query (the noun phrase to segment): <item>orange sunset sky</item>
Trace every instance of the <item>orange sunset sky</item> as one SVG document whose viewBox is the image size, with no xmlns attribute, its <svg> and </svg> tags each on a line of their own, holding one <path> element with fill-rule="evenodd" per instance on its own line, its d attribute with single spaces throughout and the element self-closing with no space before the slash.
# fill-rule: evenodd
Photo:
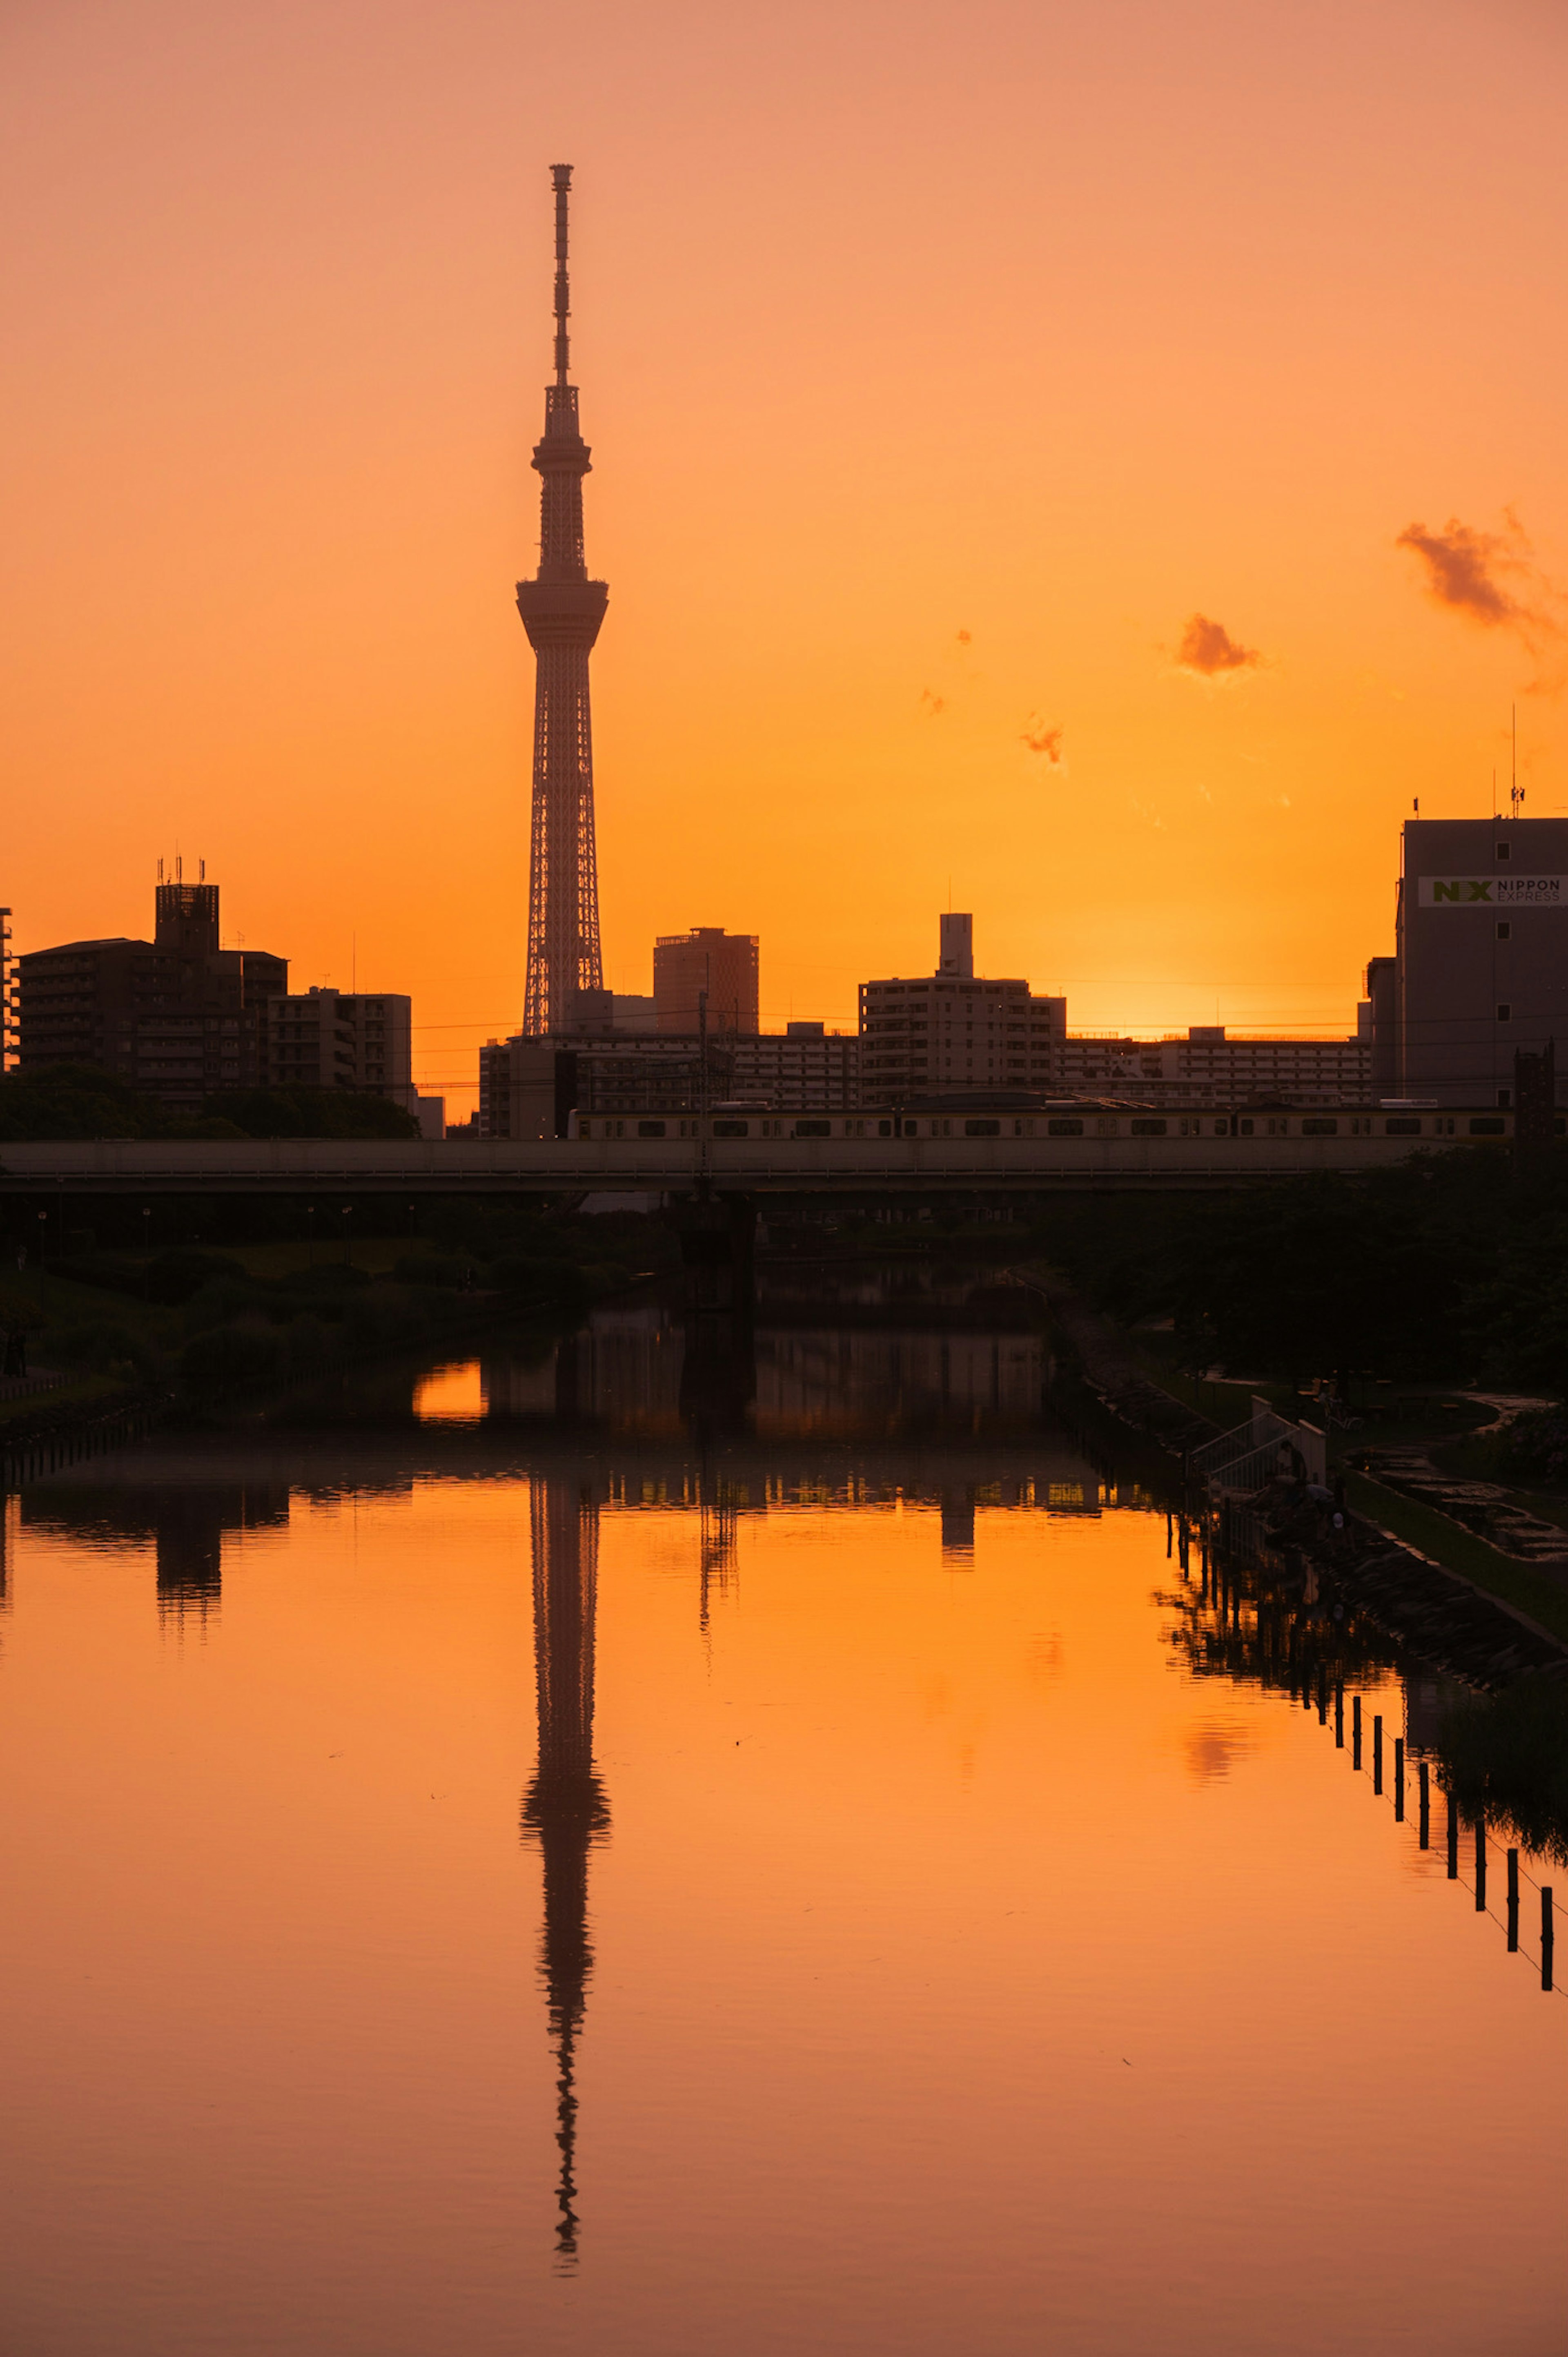
<svg viewBox="0 0 1568 2357">
<path fill-rule="evenodd" d="M 19 947 L 148 929 L 156 857 L 204 856 L 223 889 L 225 936 L 289 955 L 294 978 L 412 992 L 419 1076 L 464 1109 L 481 1039 L 516 1027 L 522 1005 L 532 670 L 511 587 L 536 564 L 537 479 L 529 466 L 549 365 L 550 162 L 574 162 L 574 368 L 596 467 L 586 484 L 590 566 L 612 589 L 593 675 L 606 981 L 648 990 L 653 934 L 708 922 L 761 934 L 764 1023 L 812 1015 L 852 1028 L 859 978 L 931 967 L 940 906 L 972 909 L 981 968 L 1067 992 L 1072 1028 L 1351 1028 L 1365 958 L 1390 948 L 1400 819 L 1487 812 L 1516 698 L 1527 815 L 1567 809 L 1568 506 L 1563 289 L 1568 16 L 1534 0 L 1082 0 L 844 1 L 8 0 L 0 15 L 3 206 L 5 798 L 0 885 Z"/>
</svg>

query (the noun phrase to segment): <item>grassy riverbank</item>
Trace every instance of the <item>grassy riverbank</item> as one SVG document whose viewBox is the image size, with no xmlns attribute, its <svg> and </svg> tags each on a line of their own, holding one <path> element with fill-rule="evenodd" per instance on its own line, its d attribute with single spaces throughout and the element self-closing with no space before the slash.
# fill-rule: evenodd
<svg viewBox="0 0 1568 2357">
<path fill-rule="evenodd" d="M 572 1320 L 593 1302 L 674 1261 L 675 1241 L 659 1223 L 638 1218 L 589 1219 L 527 1213 L 460 1219 L 426 1240 L 369 1239 L 338 1250 L 298 1239 L 145 1254 L 89 1251 L 55 1263 L 0 1270 L 0 1328 L 26 1335 L 29 1364 L 65 1374 L 62 1387 L 0 1405 L 0 1417 L 27 1427 L 79 1418 L 84 1408 L 156 1393 L 190 1415 L 237 1398 L 316 1379 L 347 1366 L 458 1340 L 466 1332 L 529 1312 Z"/>
</svg>

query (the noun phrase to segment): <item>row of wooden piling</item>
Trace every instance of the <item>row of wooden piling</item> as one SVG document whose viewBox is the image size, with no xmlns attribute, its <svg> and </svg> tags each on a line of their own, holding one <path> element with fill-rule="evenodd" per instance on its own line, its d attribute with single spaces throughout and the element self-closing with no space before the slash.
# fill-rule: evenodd
<svg viewBox="0 0 1568 2357">
<path fill-rule="evenodd" d="M 51 1475 L 85 1458 L 100 1455 L 144 1437 L 160 1418 L 161 1404 L 154 1401 L 141 1401 L 94 1418 L 67 1424 L 13 1444 L 0 1438 L 0 1488 L 11 1488 Z"/>
<path fill-rule="evenodd" d="M 1331 1702 L 1337 1749 L 1346 1749 L 1346 1691 L 1342 1677 L 1330 1682 L 1326 1667 L 1319 1663 L 1314 1683 L 1305 1666 L 1299 1688 L 1291 1688 L 1308 1708 L 1316 1703 L 1319 1724 L 1326 1727 Z M 1538 1885 L 1541 1902 L 1541 1986 L 1548 1994 L 1554 1988 L 1554 1887 Z M 1520 1874 L 1519 1848 L 1506 1849 L 1507 1897 L 1506 1927 L 1509 1953 L 1520 1953 Z M 1206 1595 L 1212 1572 L 1217 1606 L 1227 1625 L 1240 1626 L 1240 1596 L 1229 1582 L 1230 1594 L 1222 1593 L 1218 1563 L 1212 1563 L 1207 1537 L 1200 1525 L 1197 1534 Z M 1427 1758 L 1416 1760 L 1418 1847 L 1431 1849 L 1431 1767 Z M 1487 1912 L 1487 1840 L 1484 1811 L 1474 1818 L 1474 1860 L 1476 1911 Z M 1392 1803 L 1396 1822 L 1406 1823 L 1407 1760 L 1404 1736 L 1391 1738 Z M 1186 1514 L 1167 1517 L 1167 1555 L 1176 1555 L 1184 1578 L 1187 1577 L 1193 1533 Z M 1459 1880 L 1460 1813 L 1452 1792 L 1446 1792 L 1446 1878 Z M 1349 1746 L 1353 1770 L 1362 1771 L 1365 1748 L 1363 1702 L 1360 1693 L 1350 1695 Z M 1371 1771 L 1374 1794 L 1384 1794 L 1384 1718 L 1374 1713 L 1371 1722 Z"/>
</svg>

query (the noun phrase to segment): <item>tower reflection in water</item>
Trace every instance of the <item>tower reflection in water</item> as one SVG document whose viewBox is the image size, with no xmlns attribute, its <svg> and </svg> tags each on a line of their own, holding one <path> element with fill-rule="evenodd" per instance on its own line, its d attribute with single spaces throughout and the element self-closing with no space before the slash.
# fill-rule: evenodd
<svg viewBox="0 0 1568 2357">
<path fill-rule="evenodd" d="M 521 1813 L 524 1830 L 539 1841 L 542 1862 L 543 1921 L 540 1963 L 556 2062 L 558 2172 L 556 2235 L 559 2258 L 568 2266 L 575 2262 L 578 2231 L 576 2169 L 576 2053 L 593 1959 L 588 1926 L 588 1861 L 591 1846 L 609 1830 L 609 1813 L 592 1760 L 598 1512 L 590 1493 L 576 1484 L 535 1474 L 531 1485 L 531 1517 L 538 1717 L 538 1765 Z"/>
</svg>

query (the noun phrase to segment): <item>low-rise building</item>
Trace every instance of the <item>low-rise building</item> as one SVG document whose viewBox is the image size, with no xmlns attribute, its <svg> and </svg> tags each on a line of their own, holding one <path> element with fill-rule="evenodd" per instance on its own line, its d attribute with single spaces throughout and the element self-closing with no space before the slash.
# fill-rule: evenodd
<svg viewBox="0 0 1568 2357">
<path fill-rule="evenodd" d="M 583 1036 L 561 1042 L 520 1037 L 489 1042 L 480 1050 L 480 1128 L 485 1136 L 523 1138 L 565 1135 L 571 1114 L 693 1113 L 735 1099 L 810 1112 L 851 1110 L 860 1102 L 860 1042 L 855 1036 L 828 1032 L 824 1026 L 801 1023 L 780 1034 L 718 1034 L 704 1044 L 694 1035 Z"/>
<path fill-rule="evenodd" d="M 1155 1103 L 1230 1104 L 1268 1098 L 1295 1105 L 1369 1103 L 1372 1092 L 1372 1044 L 1369 1035 L 1323 1039 L 1230 1036 L 1223 1026 L 1193 1027 L 1185 1036 L 1144 1039 L 1129 1037 L 1070 1036 L 1062 1039 L 1052 1084 L 1062 1094 L 1107 1097 Z"/>
</svg>

